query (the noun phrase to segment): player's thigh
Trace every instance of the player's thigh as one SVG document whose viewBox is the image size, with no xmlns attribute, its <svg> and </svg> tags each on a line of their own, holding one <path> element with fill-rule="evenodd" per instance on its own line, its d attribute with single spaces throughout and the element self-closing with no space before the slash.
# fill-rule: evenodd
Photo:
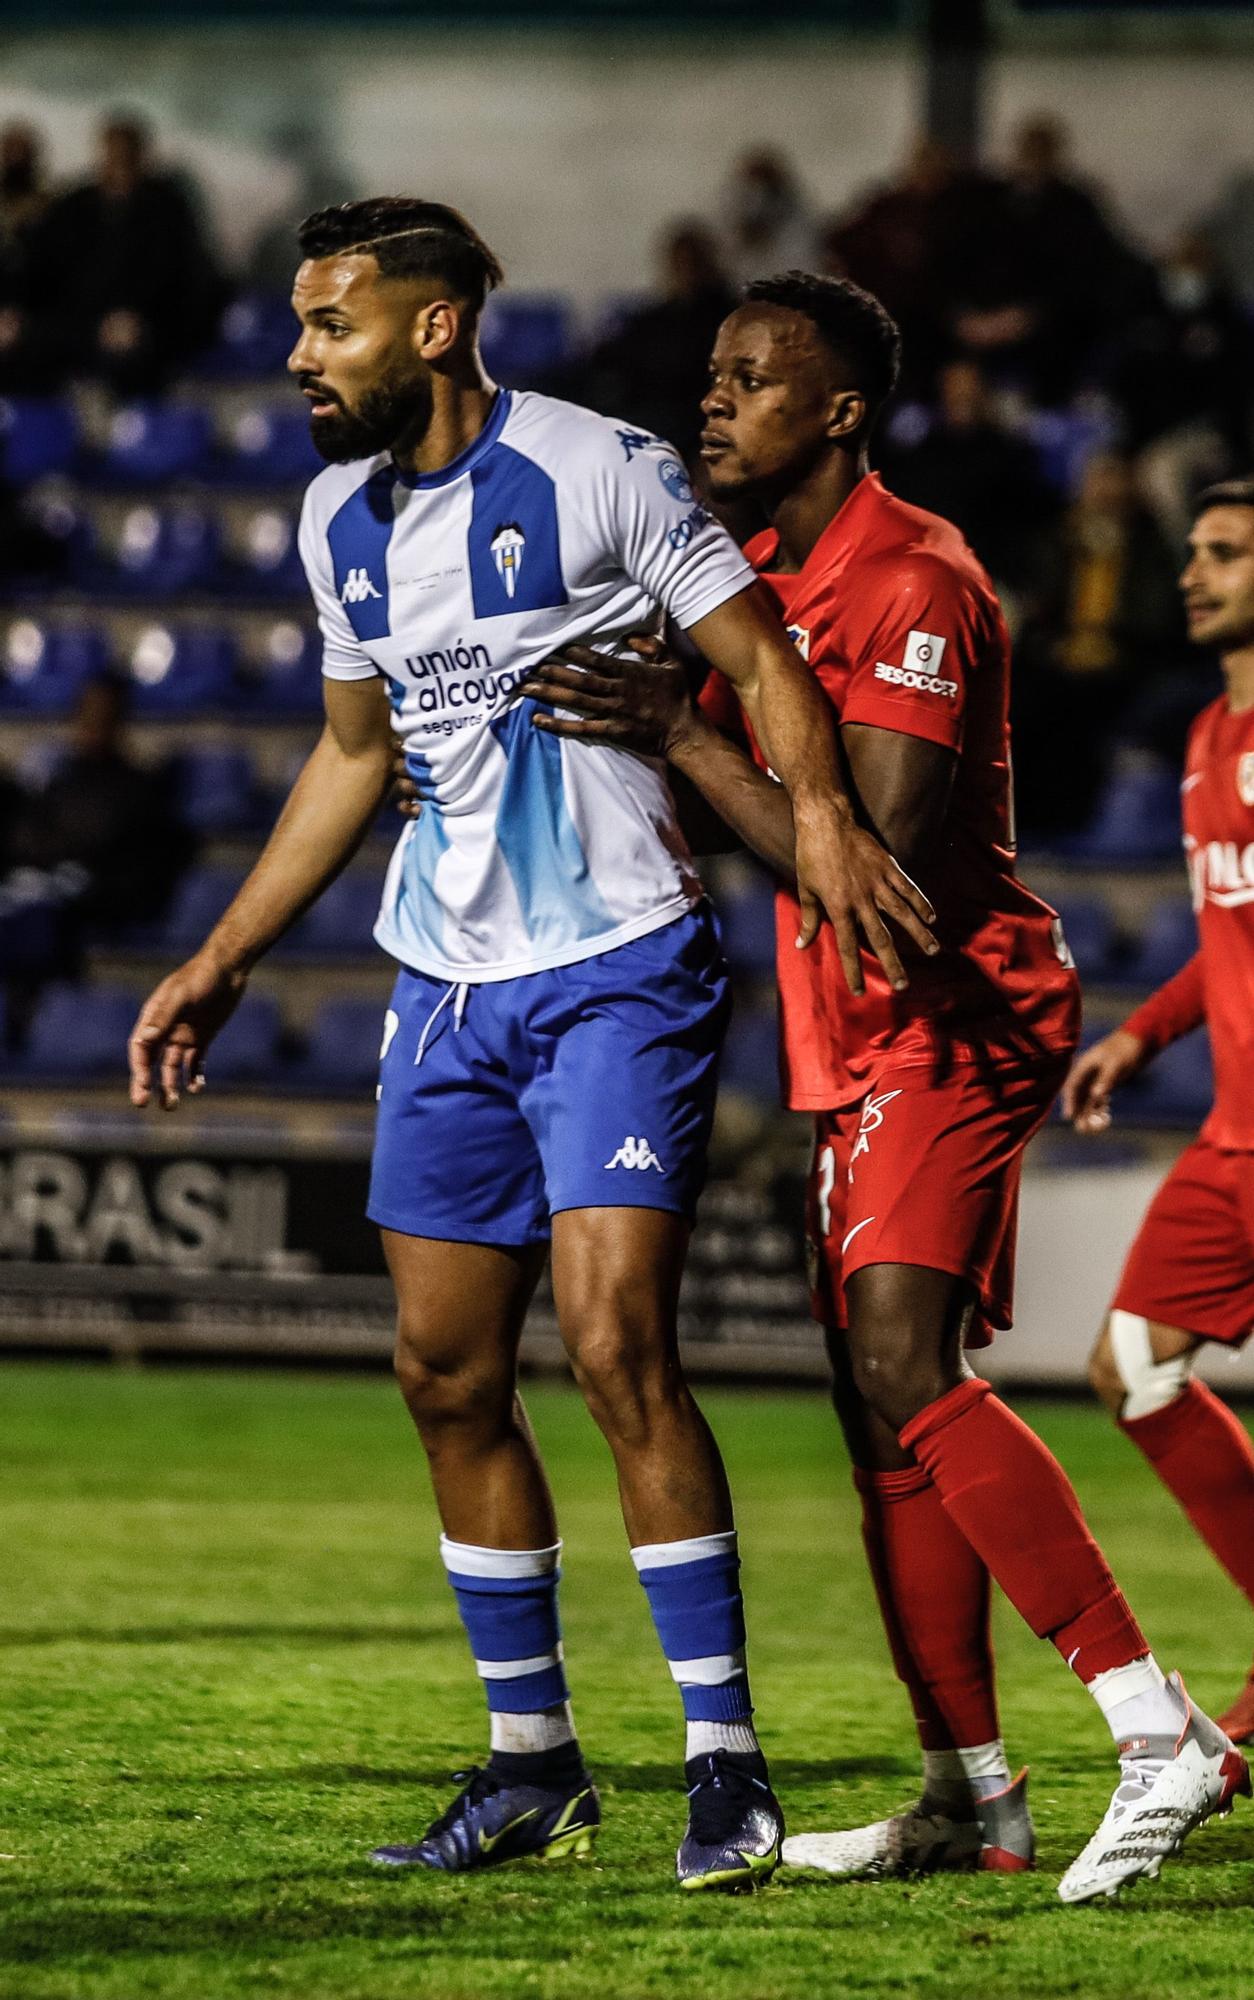
<svg viewBox="0 0 1254 2000">
<path fill-rule="evenodd" d="M 704 1180 L 717 1091 L 718 1064 L 730 1007 L 727 977 L 712 919 L 695 911 L 648 936 L 565 970 L 559 991 L 534 1026 L 549 1041 L 551 1059 L 535 1071 L 520 1099 L 541 1157 L 548 1204 L 553 1215 L 572 1210 L 637 1208 L 664 1211 L 691 1223 Z"/>
<path fill-rule="evenodd" d="M 638 1206 L 564 1209 L 553 1217 L 552 1278 L 555 1307 L 562 1337 L 583 1388 L 605 1394 L 642 1392 L 663 1386 L 678 1374 L 678 1299 L 690 1233 L 687 1218 L 672 1211 Z"/>
<path fill-rule="evenodd" d="M 503 988 L 473 987 L 461 1011 L 449 986 L 403 970 L 394 992 L 383 1049 L 367 1214 L 380 1228 L 403 1236 L 512 1250 L 547 1242 L 548 1216 L 541 1157 L 519 1103 L 519 1089 L 500 1047 L 510 1033 L 510 995 Z"/>
<path fill-rule="evenodd" d="M 542 1246 L 510 1247 L 422 1238 L 384 1228 L 381 1239 L 397 1298 L 396 1370 L 407 1399 L 452 1414 L 468 1404 L 512 1403 L 518 1343 L 525 1315 L 543 1267 L 545 1252 Z"/>
<path fill-rule="evenodd" d="M 854 1387 L 883 1423 L 898 1431 L 918 1412 L 961 1381 L 965 1371 L 963 1351 L 978 1299 L 973 1284 L 962 1275 L 920 1264 L 863 1264 L 845 1282 L 849 1371 Z"/>
<path fill-rule="evenodd" d="M 1254 1248 L 1242 1193 L 1246 1167 L 1242 1156 L 1224 1155 L 1200 1139 L 1187 1147 L 1154 1197 L 1124 1263 L 1112 1303 L 1112 1312 L 1201 1340 L 1240 1346 L 1254 1324 Z"/>
</svg>

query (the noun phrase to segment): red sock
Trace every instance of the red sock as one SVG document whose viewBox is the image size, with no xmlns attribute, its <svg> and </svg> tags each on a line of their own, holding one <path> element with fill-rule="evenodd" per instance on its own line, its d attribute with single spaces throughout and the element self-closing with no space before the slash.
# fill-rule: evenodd
<svg viewBox="0 0 1254 2000">
<path fill-rule="evenodd" d="M 989 1571 L 948 1516 L 935 1486 L 921 1466 L 890 1473 L 855 1469 L 854 1482 L 862 1498 L 864 1542 L 897 1675 L 909 1692 L 922 1747 L 928 1751 L 977 1746 L 996 1741 L 1000 1735 L 989 1630 Z"/>
<path fill-rule="evenodd" d="M 987 1381 L 968 1379 L 929 1405 L 904 1427 L 899 1440 L 931 1475 L 947 1512 L 1034 1632 L 1050 1639 L 1084 1682 L 1144 1655 L 1150 1650 L 1083 1518 L 1070 1483 L 1049 1450 L 993 1392 Z"/>
<path fill-rule="evenodd" d="M 1163 1409 L 1135 1419 L 1120 1419 L 1120 1426 L 1139 1447 L 1188 1516 L 1203 1540 L 1247 1597 L 1254 1601 L 1254 1442 L 1234 1412 L 1196 1378 L 1190 1378 L 1181 1394 Z"/>
</svg>

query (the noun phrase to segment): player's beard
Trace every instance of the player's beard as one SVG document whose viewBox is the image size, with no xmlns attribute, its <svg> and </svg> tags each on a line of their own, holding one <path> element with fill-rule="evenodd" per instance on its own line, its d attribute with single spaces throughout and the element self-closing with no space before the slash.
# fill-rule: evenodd
<svg viewBox="0 0 1254 2000">
<path fill-rule="evenodd" d="M 396 451 L 419 442 L 430 422 L 432 395 L 429 377 L 424 373 L 396 370 L 364 393 L 355 411 L 342 406 L 332 415 L 311 417 L 310 434 L 318 453 L 330 463 L 343 463 L 368 458 L 385 451 Z"/>
</svg>

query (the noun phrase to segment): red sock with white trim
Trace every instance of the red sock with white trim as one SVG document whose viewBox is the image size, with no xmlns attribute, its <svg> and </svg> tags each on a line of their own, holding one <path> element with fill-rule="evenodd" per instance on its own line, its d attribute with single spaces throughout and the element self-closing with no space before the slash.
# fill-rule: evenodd
<svg viewBox="0 0 1254 2000">
<path fill-rule="evenodd" d="M 1148 1645 L 1083 1517 L 1068 1479 L 1044 1443 L 994 1394 L 988 1382 L 969 1378 L 918 1413 L 902 1430 L 899 1440 L 931 1476 L 947 1513 L 1032 1630 L 1054 1645 L 1084 1682 L 1148 1655 Z"/>
<path fill-rule="evenodd" d="M 999 1724 L 989 1628 L 990 1577 L 985 1565 L 947 1513 L 939 1493 L 926 1471 L 918 1465 L 892 1472 L 854 1469 L 854 1481 L 863 1503 L 863 1539 L 897 1676 L 908 1690 L 924 1753 L 1000 1752 Z M 997 1789 L 1010 1779 L 1003 1756 L 979 1776 Z M 942 1754 L 933 1754 L 939 1770 Z"/>
<path fill-rule="evenodd" d="M 1247 1597 L 1254 1603 L 1254 1441 L 1235 1413 L 1203 1383 L 1192 1377 L 1177 1397 L 1160 1410 L 1132 1419 L 1119 1419 L 1120 1428 L 1133 1440 L 1187 1515 L 1204 1542 Z"/>
</svg>

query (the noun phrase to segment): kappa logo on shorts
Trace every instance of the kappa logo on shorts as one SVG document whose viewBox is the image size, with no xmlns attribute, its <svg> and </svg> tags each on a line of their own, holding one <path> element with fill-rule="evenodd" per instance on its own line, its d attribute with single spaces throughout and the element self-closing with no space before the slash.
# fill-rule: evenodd
<svg viewBox="0 0 1254 2000">
<path fill-rule="evenodd" d="M 902 1093 L 899 1088 L 884 1093 L 880 1096 L 869 1095 L 864 1102 L 858 1134 L 850 1156 L 849 1178 L 852 1179 L 853 1164 L 860 1155 L 870 1151 L 870 1135 L 884 1124 L 884 1109 L 891 1101 Z"/>
<path fill-rule="evenodd" d="M 653 1169 L 664 1176 L 666 1171 L 647 1139 L 643 1136 L 636 1137 L 627 1135 L 615 1153 L 604 1165 L 606 1170 L 622 1167 L 639 1171 Z"/>
</svg>

